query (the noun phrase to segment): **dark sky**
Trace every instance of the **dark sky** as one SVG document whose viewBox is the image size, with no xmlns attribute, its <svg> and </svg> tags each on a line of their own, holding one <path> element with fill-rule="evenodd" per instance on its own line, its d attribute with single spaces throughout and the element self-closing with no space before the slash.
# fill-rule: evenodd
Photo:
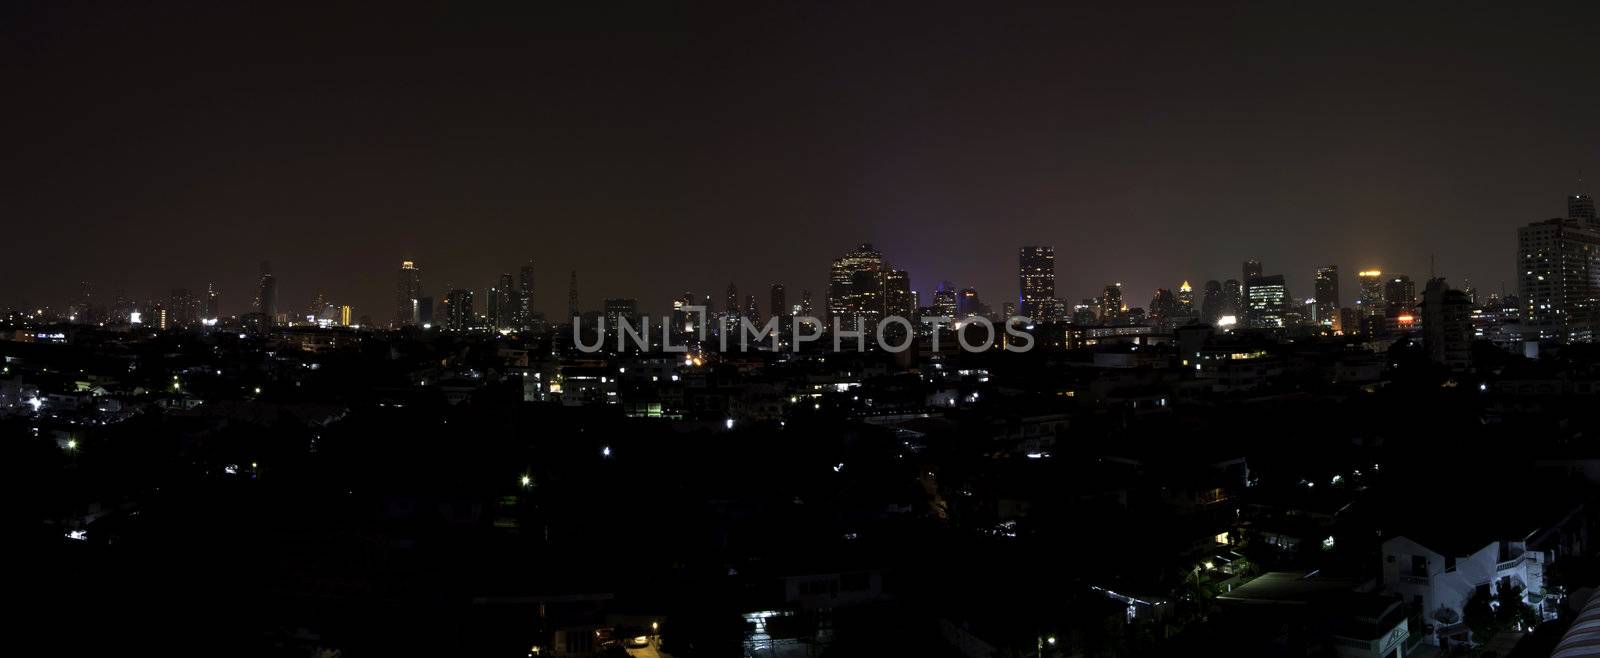
<svg viewBox="0 0 1600 658">
<path fill-rule="evenodd" d="M 418 260 L 430 295 L 449 285 L 482 289 L 532 257 L 538 270 L 537 306 L 557 316 L 565 309 L 568 270 L 577 268 L 586 308 L 609 296 L 633 296 L 656 312 L 683 289 L 720 296 L 729 280 L 762 296 L 774 280 L 822 296 L 829 261 L 860 241 L 872 241 L 927 294 L 940 278 L 975 287 L 995 306 L 1016 296 L 1016 247 L 1036 242 L 1057 246 L 1059 295 L 1075 299 L 1122 280 L 1131 304 L 1145 305 L 1154 287 L 1238 276 L 1242 259 L 1258 257 L 1306 297 L 1315 265 L 1340 264 L 1346 303 L 1355 297 L 1354 270 L 1370 265 L 1425 278 L 1431 253 L 1441 274 L 1489 289 L 1511 285 L 1516 226 L 1561 214 L 1580 167 L 1599 175 L 1600 2 L 1565 10 L 1455 5 L 1357 8 L 1348 3 L 1273 3 L 1220 9 L 1094 6 L 1002 9 L 987 3 L 746 3 L 721 7 L 572 9 L 565 3 L 443 3 L 417 10 L 380 2 L 345 8 L 53 1 L 0 8 L 4 95 L 0 198 L 8 246 L 0 260 L 0 303 L 65 304 L 80 279 L 145 298 L 214 281 L 225 291 L 225 313 L 245 311 L 261 259 L 275 263 L 284 309 L 301 309 L 318 287 L 382 321 L 391 315 L 395 270 L 403 257 Z"/>
</svg>

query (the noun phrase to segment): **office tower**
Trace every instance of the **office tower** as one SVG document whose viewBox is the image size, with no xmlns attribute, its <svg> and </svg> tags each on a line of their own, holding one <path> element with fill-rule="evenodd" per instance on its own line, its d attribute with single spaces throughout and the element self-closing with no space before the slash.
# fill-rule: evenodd
<svg viewBox="0 0 1600 658">
<path fill-rule="evenodd" d="M 1225 303 L 1222 284 L 1215 280 L 1208 280 L 1204 286 L 1201 307 L 1201 320 L 1208 324 L 1215 324 L 1222 314 Z"/>
<path fill-rule="evenodd" d="M 520 329 L 530 329 L 534 307 L 534 294 L 535 276 L 533 263 L 531 260 L 526 264 L 520 267 L 519 274 L 519 287 L 517 291 L 516 299 L 514 324 Z"/>
<path fill-rule="evenodd" d="M 830 327 L 834 317 L 844 318 L 840 325 L 847 328 L 856 326 L 850 319 L 858 315 L 863 317 L 869 326 L 875 325 L 883 310 L 881 272 L 884 268 L 882 255 L 867 243 L 862 243 L 853 251 L 834 261 L 831 266 L 827 302 Z"/>
<path fill-rule="evenodd" d="M 396 302 L 394 322 L 397 327 L 420 323 L 419 302 L 422 296 L 422 286 L 420 269 L 416 267 L 413 261 L 407 260 L 402 262 L 398 275 L 396 290 Z"/>
<path fill-rule="evenodd" d="M 568 314 L 572 322 L 577 322 L 581 314 L 580 309 L 578 290 L 578 281 L 576 271 L 572 270 L 570 274 L 568 302 Z"/>
<path fill-rule="evenodd" d="M 1154 293 L 1151 300 L 1148 313 L 1154 319 L 1160 321 L 1171 317 L 1177 309 L 1178 304 L 1174 295 L 1170 289 L 1158 288 Z"/>
<path fill-rule="evenodd" d="M 916 315 L 917 301 L 914 293 L 911 289 L 909 273 L 903 270 L 887 270 L 883 276 L 884 303 L 886 315 L 902 317 L 915 324 L 917 320 Z"/>
<path fill-rule="evenodd" d="M 1336 331 L 1340 330 L 1341 320 L 1339 316 L 1339 271 L 1337 265 L 1328 265 L 1316 269 L 1314 285 L 1315 303 L 1313 319 L 1317 325 Z"/>
<path fill-rule="evenodd" d="M 517 300 L 518 294 L 511 273 L 503 273 L 499 276 L 497 286 L 491 290 L 490 307 L 489 314 L 491 326 L 497 329 L 512 328 L 518 326 L 515 321 L 520 315 L 518 311 L 519 304 Z"/>
<path fill-rule="evenodd" d="M 1011 302 L 1004 302 L 1002 308 L 1001 320 L 1005 320 L 1016 316 L 1018 307 L 1017 303 Z"/>
<path fill-rule="evenodd" d="M 1191 285 L 1189 281 L 1185 280 L 1181 284 L 1178 290 L 1176 298 L 1176 302 L 1179 307 L 1178 311 L 1187 312 L 1195 309 L 1194 300 L 1195 296 Z"/>
<path fill-rule="evenodd" d="M 1467 299 L 1473 306 L 1477 306 L 1479 301 L 1477 291 L 1471 282 L 1470 278 L 1464 278 L 1461 290 L 1466 296 Z"/>
<path fill-rule="evenodd" d="M 1525 340 L 1593 341 L 1594 326 L 1600 322 L 1600 232 L 1586 228 L 1581 221 L 1552 219 L 1519 228 L 1519 279 L 1518 292 L 1524 312 Z"/>
<path fill-rule="evenodd" d="M 342 305 L 338 307 L 338 323 L 342 326 L 352 326 L 353 308 L 349 305 Z"/>
<path fill-rule="evenodd" d="M 1100 321 L 1107 324 L 1114 323 L 1123 317 L 1125 309 L 1122 295 L 1121 282 L 1105 286 L 1098 304 L 1100 315 Z"/>
<path fill-rule="evenodd" d="M 957 300 L 958 292 L 950 281 L 942 281 L 933 296 L 932 305 L 938 315 L 953 318 L 958 316 Z"/>
<path fill-rule="evenodd" d="M 418 323 L 425 325 L 431 325 L 436 322 L 435 309 L 435 299 L 431 296 L 425 296 L 418 299 L 416 305 L 417 311 L 416 315 Z"/>
<path fill-rule="evenodd" d="M 956 317 L 968 317 L 981 314 L 982 303 L 978 293 L 975 288 L 969 287 L 960 290 L 957 295 L 957 309 Z"/>
<path fill-rule="evenodd" d="M 1390 276 L 1385 284 L 1384 300 L 1388 307 L 1389 315 L 1412 310 L 1417 305 L 1416 290 L 1414 282 L 1408 275 L 1400 274 Z"/>
<path fill-rule="evenodd" d="M 746 295 L 743 311 L 743 316 L 753 324 L 759 325 L 759 309 L 756 295 L 752 294 Z"/>
<path fill-rule="evenodd" d="M 738 317 L 741 313 L 741 309 L 737 289 L 734 283 L 730 282 L 726 290 L 725 294 L 724 317 Z"/>
<path fill-rule="evenodd" d="M 451 331 L 465 331 L 476 327 L 477 319 L 474 313 L 473 302 L 474 293 L 470 290 L 460 289 L 452 289 L 447 294 L 445 301 L 445 328 Z"/>
<path fill-rule="evenodd" d="M 1243 279 L 1247 284 L 1250 278 L 1263 276 L 1264 271 L 1262 263 L 1257 259 L 1247 259 L 1243 265 Z"/>
<path fill-rule="evenodd" d="M 313 323 L 319 318 L 323 316 L 325 310 L 329 304 L 323 292 L 318 289 L 302 316 L 303 318 Z"/>
<path fill-rule="evenodd" d="M 1288 325 L 1289 305 L 1290 297 L 1282 275 L 1262 275 L 1245 282 L 1248 297 L 1246 313 L 1248 326 L 1255 328 L 1282 328 Z"/>
<path fill-rule="evenodd" d="M 157 329 L 165 330 L 169 328 L 171 320 L 168 310 L 162 304 L 154 304 L 150 306 L 149 317 L 144 318 L 144 323 Z"/>
<path fill-rule="evenodd" d="M 814 307 L 811 290 L 802 290 L 800 309 L 801 315 L 813 316 L 814 312 Z"/>
<path fill-rule="evenodd" d="M 256 311 L 265 316 L 264 322 L 269 325 L 276 321 L 277 309 L 277 282 L 272 272 L 269 261 L 261 261 L 260 266 L 260 273 L 256 301 Z"/>
<path fill-rule="evenodd" d="M 214 283 L 208 283 L 207 287 L 204 312 L 204 317 L 209 320 L 215 320 L 221 317 L 220 310 L 220 294 Z"/>
<path fill-rule="evenodd" d="M 1245 314 L 1246 306 L 1241 282 L 1233 279 L 1227 279 L 1222 286 L 1223 303 L 1222 312 L 1219 321 L 1224 317 L 1231 316 L 1238 322 L 1242 322 Z"/>
<path fill-rule="evenodd" d="M 1382 317 L 1387 314 L 1386 289 L 1386 284 L 1382 270 L 1368 269 L 1358 272 L 1359 295 L 1357 303 L 1357 308 L 1362 318 L 1373 318 Z"/>
<path fill-rule="evenodd" d="M 1021 315 L 1042 322 L 1054 320 L 1053 314 L 1055 297 L 1055 256 L 1053 247 L 1045 246 L 1025 246 L 1020 248 L 1018 269 L 1019 283 L 1019 304 L 1018 309 Z"/>
<path fill-rule="evenodd" d="M 118 289 L 114 292 L 111 311 L 114 321 L 119 322 L 129 322 L 132 313 L 138 310 L 136 303 L 129 297 L 124 289 Z"/>
<path fill-rule="evenodd" d="M 1443 278 L 1432 278 L 1426 285 L 1421 306 L 1422 310 L 1424 345 L 1432 362 L 1447 366 L 1453 370 L 1465 370 L 1471 366 L 1471 342 L 1473 338 L 1472 316 L 1472 306 L 1462 291 L 1448 288 Z"/>
<path fill-rule="evenodd" d="M 774 283 L 769 287 L 769 307 L 771 316 L 780 318 L 790 314 L 786 300 L 785 288 L 782 284 Z"/>
</svg>

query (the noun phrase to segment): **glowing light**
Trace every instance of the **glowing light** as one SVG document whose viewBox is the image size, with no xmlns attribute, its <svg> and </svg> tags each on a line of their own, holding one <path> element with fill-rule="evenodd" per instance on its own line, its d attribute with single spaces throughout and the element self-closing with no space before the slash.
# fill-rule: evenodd
<svg viewBox="0 0 1600 658">
<path fill-rule="evenodd" d="M 603 446 L 601 453 L 603 457 L 611 457 L 612 451 L 609 446 Z"/>
<path fill-rule="evenodd" d="M 520 482 L 521 486 L 526 487 L 530 487 L 532 480 L 529 475 L 522 475 L 520 478 Z"/>
<path fill-rule="evenodd" d="M 67 449 L 71 450 L 75 450 L 77 447 L 77 441 L 74 439 L 69 439 L 66 443 Z"/>
<path fill-rule="evenodd" d="M 1233 315 L 1224 315 L 1218 318 L 1216 325 L 1219 327 L 1228 327 L 1237 325 L 1237 317 Z"/>
<path fill-rule="evenodd" d="M 1358 272 L 1358 277 L 1367 277 L 1372 278 L 1381 277 L 1383 273 L 1379 270 L 1374 269 L 1372 270 L 1365 270 Z"/>
<path fill-rule="evenodd" d="M 725 428 L 730 430 L 734 428 L 735 421 L 732 417 L 725 420 Z"/>
</svg>

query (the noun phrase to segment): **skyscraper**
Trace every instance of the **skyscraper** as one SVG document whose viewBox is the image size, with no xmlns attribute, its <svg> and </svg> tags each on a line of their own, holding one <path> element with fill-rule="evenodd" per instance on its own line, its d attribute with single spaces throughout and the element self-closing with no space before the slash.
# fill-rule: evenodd
<svg viewBox="0 0 1600 658">
<path fill-rule="evenodd" d="M 753 294 L 746 294 L 745 303 L 743 310 L 743 316 L 752 323 L 759 326 L 761 323 L 757 296 Z"/>
<path fill-rule="evenodd" d="M 1045 246 L 1025 246 L 1020 248 L 1018 272 L 1019 278 L 1019 314 L 1041 322 L 1054 320 L 1053 315 L 1055 300 L 1055 256 L 1053 247 Z"/>
<path fill-rule="evenodd" d="M 933 294 L 932 303 L 935 312 L 942 316 L 953 318 L 958 317 L 957 298 L 958 293 L 951 282 L 943 280 Z"/>
<path fill-rule="evenodd" d="M 769 307 L 771 316 L 781 318 L 785 316 L 790 315 L 790 311 L 787 307 L 785 289 L 783 285 L 779 283 L 773 283 L 769 289 Z"/>
<path fill-rule="evenodd" d="M 1593 341 L 1596 324 L 1600 324 L 1600 232 L 1586 228 L 1582 222 L 1568 219 L 1552 219 L 1523 226 L 1518 232 L 1519 296 L 1524 309 L 1525 340 Z"/>
<path fill-rule="evenodd" d="M 1123 315 L 1124 307 L 1121 285 L 1120 283 L 1106 285 L 1099 300 L 1100 318 L 1101 323 L 1111 324 L 1121 319 Z"/>
<path fill-rule="evenodd" d="M 1204 286 L 1201 307 L 1201 315 L 1202 321 L 1208 324 L 1215 324 L 1221 316 L 1225 303 L 1222 284 L 1215 280 L 1208 280 Z"/>
<path fill-rule="evenodd" d="M 215 320 L 221 317 L 220 310 L 220 293 L 216 288 L 214 283 L 208 283 L 207 288 L 205 301 L 204 318 L 211 320 Z"/>
<path fill-rule="evenodd" d="M 1359 294 L 1357 305 L 1357 309 L 1362 318 L 1381 318 L 1387 314 L 1386 287 L 1383 272 L 1377 269 L 1369 269 L 1358 272 Z"/>
<path fill-rule="evenodd" d="M 1315 269 L 1314 297 L 1315 301 L 1314 310 L 1315 316 L 1313 320 L 1321 327 L 1337 331 L 1341 329 L 1339 314 L 1339 271 L 1337 265 L 1329 265 Z"/>
<path fill-rule="evenodd" d="M 1287 327 L 1288 306 L 1290 297 L 1282 275 L 1256 276 L 1245 284 L 1248 297 L 1247 323 L 1250 327 L 1267 329 Z"/>
<path fill-rule="evenodd" d="M 1385 283 L 1384 299 L 1388 307 L 1388 313 L 1393 314 L 1409 311 L 1417 305 L 1416 287 L 1414 282 L 1407 274 L 1391 275 Z"/>
<path fill-rule="evenodd" d="M 473 328 L 477 324 L 473 306 L 473 292 L 465 289 L 452 289 L 446 294 L 445 325 L 449 331 L 465 331 Z"/>
<path fill-rule="evenodd" d="M 913 323 L 917 322 L 916 313 L 917 301 L 911 287 L 909 273 L 903 270 L 889 270 L 884 273 L 885 314 L 905 318 Z"/>
<path fill-rule="evenodd" d="M 577 322 L 581 314 L 580 309 L 578 289 L 578 281 L 576 271 L 572 270 L 570 274 L 568 302 L 568 314 L 572 322 Z"/>
<path fill-rule="evenodd" d="M 269 261 L 262 261 L 260 265 L 260 276 L 256 301 L 257 311 L 267 318 L 263 321 L 269 325 L 276 322 L 277 306 L 277 285 L 275 277 L 272 272 Z"/>
<path fill-rule="evenodd" d="M 1249 279 L 1262 276 L 1264 271 L 1261 261 L 1257 259 L 1249 259 L 1244 262 L 1242 270 L 1243 272 L 1243 279 L 1247 284 Z"/>
<path fill-rule="evenodd" d="M 498 278 L 497 285 L 490 288 L 488 296 L 488 317 L 491 328 L 498 329 L 513 327 L 513 318 L 515 314 L 515 291 L 512 274 L 503 272 Z"/>
<path fill-rule="evenodd" d="M 852 317 L 862 316 L 867 326 L 875 326 L 883 311 L 882 280 L 880 274 L 884 268 L 882 255 L 868 243 L 862 243 L 853 251 L 834 261 L 831 267 L 827 300 L 830 326 L 834 317 L 842 318 L 840 325 L 847 328 L 855 327 Z"/>
<path fill-rule="evenodd" d="M 1178 302 L 1170 289 L 1158 288 L 1154 293 L 1150 302 L 1149 315 L 1158 321 L 1165 320 L 1171 317 L 1177 308 Z"/>
<path fill-rule="evenodd" d="M 516 298 L 515 323 L 519 329 L 528 329 L 532 324 L 534 308 L 535 271 L 532 260 L 520 267 L 519 274 L 519 287 Z"/>
<path fill-rule="evenodd" d="M 1236 323 L 1242 323 L 1244 319 L 1246 304 L 1243 294 L 1243 286 L 1239 280 L 1229 279 L 1224 282 L 1222 287 L 1223 301 L 1222 312 L 1219 317 L 1219 322 L 1223 317 L 1232 316 Z"/>
<path fill-rule="evenodd" d="M 1582 193 L 1575 193 L 1567 197 L 1567 219 L 1581 222 L 1587 227 L 1592 229 L 1598 226 L 1595 203 L 1592 196 Z"/>
<path fill-rule="evenodd" d="M 199 316 L 199 302 L 187 288 L 171 289 L 167 307 L 167 322 L 170 327 L 191 327 L 198 324 Z"/>
<path fill-rule="evenodd" d="M 422 296 L 422 286 L 420 269 L 416 267 L 413 261 L 405 260 L 399 269 L 396 290 L 396 307 L 394 321 L 397 326 L 403 326 L 415 324 L 421 322 L 419 303 Z"/>
<path fill-rule="evenodd" d="M 957 317 L 970 317 L 982 314 L 982 304 L 978 292 L 975 288 L 969 287 L 961 290 L 957 297 Z"/>
</svg>

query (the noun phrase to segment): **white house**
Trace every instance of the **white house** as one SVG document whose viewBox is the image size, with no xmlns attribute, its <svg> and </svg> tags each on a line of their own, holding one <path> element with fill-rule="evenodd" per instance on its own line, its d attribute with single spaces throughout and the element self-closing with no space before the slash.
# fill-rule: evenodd
<svg viewBox="0 0 1600 658">
<path fill-rule="evenodd" d="M 1538 607 L 1546 595 L 1544 572 L 1552 557 L 1547 551 L 1530 550 L 1525 541 L 1488 541 L 1474 548 L 1432 548 L 1405 536 L 1395 536 L 1383 542 L 1383 585 L 1386 590 L 1398 594 L 1414 608 L 1423 611 L 1425 624 L 1433 630 L 1426 639 L 1437 646 L 1441 637 L 1464 640 L 1467 635 L 1462 616 L 1463 606 L 1475 592 L 1495 593 L 1507 583 L 1524 588 L 1523 600 Z"/>
</svg>

